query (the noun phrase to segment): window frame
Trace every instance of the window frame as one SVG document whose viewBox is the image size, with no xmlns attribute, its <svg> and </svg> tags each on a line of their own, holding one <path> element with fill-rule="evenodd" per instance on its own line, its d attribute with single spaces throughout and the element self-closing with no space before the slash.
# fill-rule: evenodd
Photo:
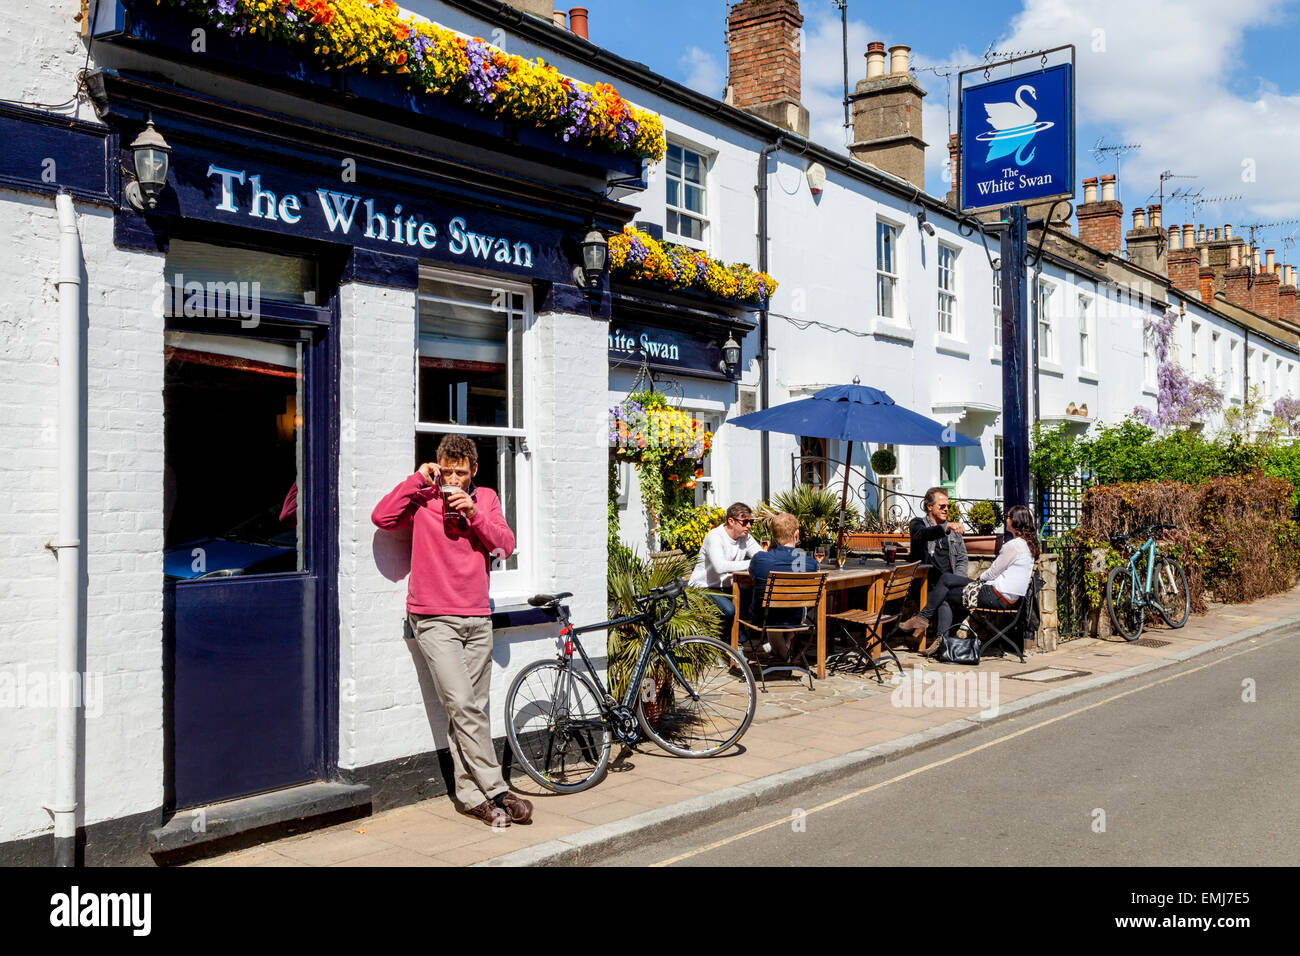
<svg viewBox="0 0 1300 956">
<path fill-rule="evenodd" d="M 907 319 L 898 315 L 901 310 L 900 279 L 902 274 L 900 241 L 903 231 L 902 226 L 883 217 L 877 216 L 874 241 L 876 276 L 875 312 L 876 318 L 898 325 L 910 325 Z M 891 235 L 891 243 L 889 247 L 892 272 L 882 268 L 883 251 L 882 240 L 882 229 L 888 230 Z M 890 315 L 882 311 L 882 290 L 887 283 L 890 290 Z"/>
<path fill-rule="evenodd" d="M 992 271 L 993 281 L 992 295 L 993 307 L 993 335 L 992 340 L 994 348 L 1000 349 L 1002 345 L 1002 298 L 1000 268 Z"/>
<path fill-rule="evenodd" d="M 1080 367 L 1087 372 L 1095 372 L 1097 368 L 1096 346 L 1095 296 L 1081 291 L 1077 297 L 1080 357 Z"/>
<path fill-rule="evenodd" d="M 507 427 L 463 425 L 421 421 L 420 416 L 420 302 L 427 300 L 441 302 L 447 299 L 416 290 L 416 312 L 414 326 L 414 368 L 415 436 L 460 434 L 473 439 L 494 437 L 498 439 L 498 455 L 513 454 L 515 516 L 512 528 L 515 538 L 515 569 L 493 569 L 490 579 L 490 598 L 494 601 L 528 594 L 534 582 L 537 541 L 532 524 L 536 480 L 530 454 L 523 449 L 536 444 L 532 434 L 536 427 L 533 416 L 524 414 L 522 423 L 515 421 L 515 388 L 520 390 L 518 405 L 521 411 L 527 408 L 527 396 L 536 389 L 535 355 L 531 330 L 536 322 L 531 285 L 527 283 L 448 270 L 421 262 L 418 277 L 456 286 L 484 289 L 505 295 L 507 317 Z M 517 343 L 521 352 L 516 363 L 513 323 L 517 317 L 521 324 Z M 521 296 L 521 307 L 517 309 L 510 303 L 513 295 Z M 502 488 L 493 488 L 498 498 L 504 501 Z M 469 303 L 486 311 L 494 311 L 478 303 Z M 519 381 L 515 382 L 515 366 L 519 368 Z"/>
<path fill-rule="evenodd" d="M 1004 436 L 1000 434 L 994 434 L 993 441 L 994 487 L 995 495 L 1000 503 L 1004 496 L 1005 464 L 1005 449 Z"/>
<path fill-rule="evenodd" d="M 964 337 L 961 322 L 961 314 L 959 306 L 959 266 L 960 250 L 955 246 L 940 242 L 936 258 L 936 327 L 939 334 L 951 338 L 960 340 Z M 945 298 L 949 306 L 948 313 L 949 328 L 945 329 L 943 323 Z M 945 255 L 949 261 L 945 266 Z"/>
<path fill-rule="evenodd" d="M 1057 357 L 1056 327 L 1051 303 L 1055 296 L 1056 284 L 1040 277 L 1037 281 L 1036 293 L 1038 305 L 1037 312 L 1038 329 L 1037 333 L 1038 343 L 1038 358 L 1040 362 L 1056 363 Z"/>
<path fill-rule="evenodd" d="M 675 148 L 683 151 L 681 178 L 673 177 L 669 171 L 667 150 L 664 158 L 664 177 L 665 181 L 664 202 L 665 213 L 664 222 L 665 237 L 671 237 L 671 242 L 707 251 L 713 239 L 713 224 L 710 211 L 710 174 L 712 162 L 716 154 L 708 152 L 697 146 L 674 137 L 669 137 L 667 143 L 668 152 Z M 686 153 L 690 153 L 700 158 L 701 182 L 688 184 L 700 188 L 702 198 L 703 212 L 696 212 L 688 209 L 684 204 L 687 182 L 685 175 Z M 669 213 L 702 223 L 702 239 L 697 239 L 669 229 Z M 680 187 L 679 205 L 669 203 L 668 186 L 669 180 L 678 182 Z"/>
</svg>

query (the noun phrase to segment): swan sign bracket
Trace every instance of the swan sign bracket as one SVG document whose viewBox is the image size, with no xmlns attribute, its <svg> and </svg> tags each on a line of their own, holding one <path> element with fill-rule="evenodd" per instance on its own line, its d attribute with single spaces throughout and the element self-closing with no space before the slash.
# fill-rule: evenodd
<svg viewBox="0 0 1300 956">
<path fill-rule="evenodd" d="M 959 182 L 962 213 L 1072 197 L 1074 193 L 1074 45 L 1069 45 L 962 72 L 961 81 L 971 74 L 992 74 L 1008 68 L 1010 75 L 959 88 L 960 161 Z M 1016 72 L 1015 65 L 1033 61 L 1029 72 Z"/>
</svg>

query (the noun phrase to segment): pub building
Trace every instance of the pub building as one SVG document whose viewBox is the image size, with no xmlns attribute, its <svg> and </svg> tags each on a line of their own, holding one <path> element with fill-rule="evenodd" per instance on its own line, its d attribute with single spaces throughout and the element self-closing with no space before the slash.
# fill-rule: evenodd
<svg viewBox="0 0 1300 956">
<path fill-rule="evenodd" d="M 576 621 L 603 619 L 610 364 L 625 340 L 667 342 L 650 367 L 690 375 L 698 395 L 720 406 L 733 386 L 717 349 L 746 322 L 617 291 L 613 330 L 604 237 L 619 233 L 636 211 L 617 200 L 640 188 L 642 158 L 476 112 L 445 97 L 413 95 L 396 77 L 321 69 L 284 45 L 196 22 L 197 9 L 137 0 L 101 0 L 84 81 L 94 112 L 76 120 L 29 107 L 3 106 L 0 123 L 15 150 L 0 169 L 0 207 L 16 227 L 6 245 L 7 295 L 27 301 L 5 352 L 30 355 L 19 380 L 33 409 L 22 421 L 58 421 L 31 456 L 32 430 L 0 425 L 6 455 L 21 459 L 22 488 L 53 488 L 69 481 L 84 498 L 67 534 L 53 503 L 14 513 L 5 558 L 29 600 L 1 599 L 5 658 L 51 673 L 73 653 L 87 677 L 81 736 L 56 730 L 69 711 L 55 707 L 8 710 L 6 796 L 0 823 L 0 860 L 47 863 L 73 846 L 84 864 L 167 860 L 233 834 L 324 813 L 372 811 L 447 792 L 446 725 L 419 649 L 403 634 L 410 537 L 372 526 L 371 508 L 452 433 L 471 435 L 479 450 L 478 484 L 498 490 L 518 549 L 492 571 L 495 640 L 491 718 L 500 735 L 504 694 L 519 668 L 554 651 L 554 627 L 526 596 L 563 589 Z M 58 349 L 80 349 L 84 382 L 60 385 Z M 68 33 L 73 3 L 35 19 L 29 29 Z M 24 275 L 58 276 L 58 296 L 44 295 Z M 702 317 L 708 335 L 684 330 L 688 319 Z M 70 248 L 81 268 L 59 273 Z M 42 179 L 47 156 L 60 172 Z"/>
</svg>

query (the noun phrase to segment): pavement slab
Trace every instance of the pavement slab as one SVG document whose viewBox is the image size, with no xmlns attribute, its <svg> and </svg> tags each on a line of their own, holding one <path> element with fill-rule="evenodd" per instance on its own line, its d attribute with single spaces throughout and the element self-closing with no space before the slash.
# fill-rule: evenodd
<svg viewBox="0 0 1300 956">
<path fill-rule="evenodd" d="M 651 743 L 621 754 L 616 744 L 609 775 L 599 785 L 577 794 L 551 795 L 528 780 L 516 780 L 517 789 L 535 802 L 534 824 L 495 831 L 458 812 L 448 795 L 189 864 L 203 866 L 408 866 L 537 865 L 593 862 L 618 847 L 686 831 L 815 782 L 829 782 L 879 762 L 953 739 L 985 725 L 1041 708 L 1094 687 L 1117 682 L 1277 629 L 1300 625 L 1300 588 L 1244 606 L 1216 606 L 1178 630 L 1152 626 L 1142 636 L 1170 642 L 1162 648 L 1144 648 L 1120 640 L 1085 637 L 1060 644 L 1054 653 L 1030 651 L 1024 664 L 1013 657 L 987 659 L 975 668 L 937 664 L 915 653 L 900 651 L 905 675 L 890 667 L 884 686 L 870 673 L 832 673 L 809 691 L 807 682 L 774 678 L 759 696 L 755 719 L 738 747 L 716 759 L 688 760 L 658 752 Z M 997 714 L 983 717 L 978 706 L 934 706 L 917 687 L 915 706 L 903 706 L 905 686 L 918 672 L 926 683 L 954 674 L 988 683 L 997 674 Z M 1047 667 L 1087 672 L 1080 676 L 1040 684 L 1007 678 Z"/>
</svg>

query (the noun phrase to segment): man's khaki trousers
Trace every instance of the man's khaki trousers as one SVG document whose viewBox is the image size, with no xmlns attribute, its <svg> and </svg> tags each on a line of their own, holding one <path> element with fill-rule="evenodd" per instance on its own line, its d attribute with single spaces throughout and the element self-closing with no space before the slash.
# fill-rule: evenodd
<svg viewBox="0 0 1300 956">
<path fill-rule="evenodd" d="M 493 748 L 488 712 L 493 640 L 491 617 L 435 616 L 408 614 L 411 631 L 426 660 L 442 706 L 448 717 L 449 748 L 454 767 L 455 796 L 464 808 L 472 808 L 508 790 Z"/>
</svg>

